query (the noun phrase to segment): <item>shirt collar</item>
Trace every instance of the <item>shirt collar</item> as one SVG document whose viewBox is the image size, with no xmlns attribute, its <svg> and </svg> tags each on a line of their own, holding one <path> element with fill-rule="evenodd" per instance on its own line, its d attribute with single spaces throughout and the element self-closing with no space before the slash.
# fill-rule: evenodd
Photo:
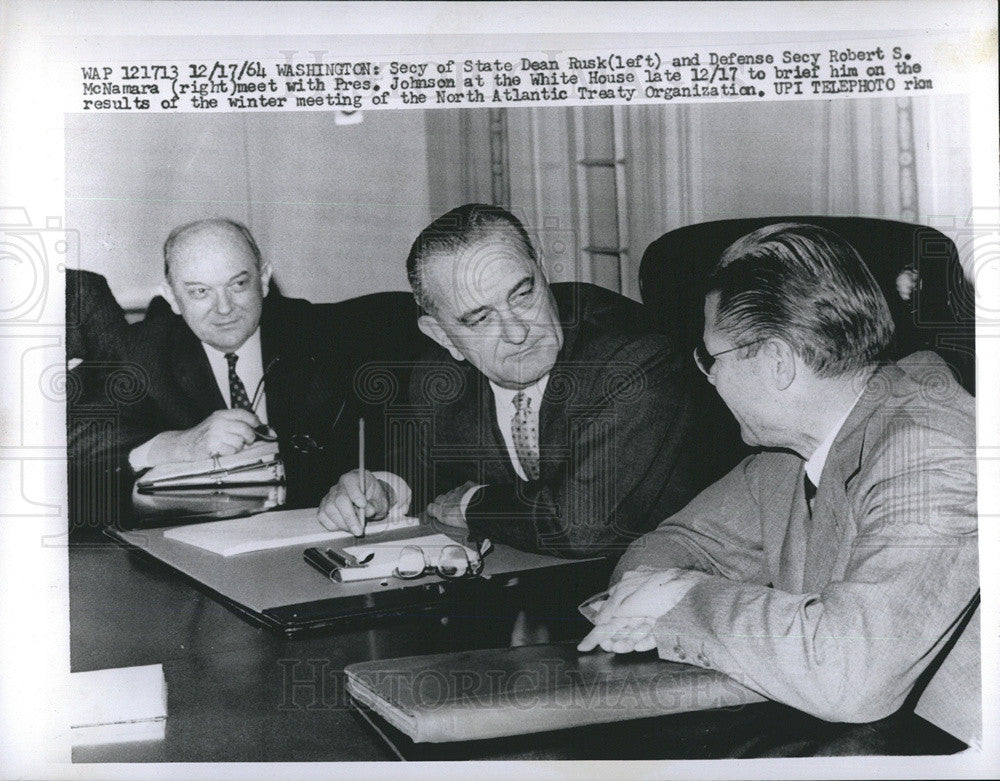
<svg viewBox="0 0 1000 781">
<path fill-rule="evenodd" d="M 534 409 L 538 411 L 550 374 L 546 374 L 536 382 L 520 390 L 504 388 L 491 381 L 489 383 L 493 392 L 497 409 L 506 411 L 514 409 L 513 402 L 516 395 L 522 391 L 531 400 Z"/>
<path fill-rule="evenodd" d="M 250 356 L 257 356 L 261 355 L 261 344 L 260 329 L 259 325 L 254 331 L 238 349 L 231 351 L 241 359 Z M 228 351 L 222 351 L 202 341 L 202 345 L 207 355 L 211 358 L 218 356 L 224 357 Z"/>
<path fill-rule="evenodd" d="M 805 471 L 811 483 L 818 487 L 829 453 L 841 429 L 860 398 L 860 393 L 847 408 L 843 414 L 830 430 L 827 435 L 810 457 L 805 464 Z"/>
</svg>

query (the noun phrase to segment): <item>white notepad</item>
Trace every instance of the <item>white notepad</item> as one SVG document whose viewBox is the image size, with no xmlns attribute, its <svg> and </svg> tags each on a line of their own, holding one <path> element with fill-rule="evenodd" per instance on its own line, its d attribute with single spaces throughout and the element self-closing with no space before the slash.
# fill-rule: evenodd
<svg viewBox="0 0 1000 781">
<path fill-rule="evenodd" d="M 374 558 L 363 567 L 348 567 L 338 570 L 341 582 L 390 577 L 398 565 L 401 550 L 406 547 L 418 547 L 422 549 L 427 563 L 433 565 L 438 562 L 442 548 L 459 544 L 444 534 L 437 533 L 424 536 L 401 540 L 356 545 L 344 548 L 344 551 L 356 557 L 360 561 L 370 554 L 374 554 Z M 466 546 L 460 546 L 464 548 L 471 563 L 477 554 Z"/>
<path fill-rule="evenodd" d="M 182 542 L 226 557 L 260 550 L 342 539 L 353 539 L 353 535 L 345 531 L 330 531 L 321 526 L 317 518 L 317 507 L 296 510 L 274 511 L 248 517 L 175 527 L 164 532 L 164 538 Z M 419 519 L 410 516 L 390 514 L 387 519 L 380 521 L 369 521 L 366 526 L 366 535 L 419 525 Z"/>
</svg>

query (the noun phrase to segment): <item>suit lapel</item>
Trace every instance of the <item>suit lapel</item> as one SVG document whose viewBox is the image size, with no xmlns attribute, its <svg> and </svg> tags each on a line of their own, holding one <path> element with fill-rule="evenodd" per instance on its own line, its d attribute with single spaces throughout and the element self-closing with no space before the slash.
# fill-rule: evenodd
<svg viewBox="0 0 1000 781">
<path fill-rule="evenodd" d="M 300 343 L 292 337 L 291 341 L 285 333 L 283 319 L 275 310 L 275 304 L 269 295 L 264 302 L 260 325 L 262 364 L 265 375 L 264 385 L 268 423 L 275 432 L 296 432 L 292 418 L 293 411 L 300 405 L 291 403 L 293 382 L 302 392 L 307 386 L 307 376 L 297 376 L 292 379 L 291 360 L 286 351 L 290 346 Z M 299 361 L 294 373 L 299 374 L 304 368 L 304 362 Z"/>
<path fill-rule="evenodd" d="M 839 566 L 838 553 L 845 550 L 844 539 L 853 526 L 853 514 L 849 506 L 846 486 L 839 468 L 825 469 L 813 505 L 812 518 L 807 530 L 803 586 L 804 591 L 819 591 L 828 584 L 835 570 Z"/>
<path fill-rule="evenodd" d="M 494 395 L 487 379 L 467 362 L 455 362 L 442 354 L 429 361 L 428 365 L 433 366 L 436 361 L 449 362 L 449 367 L 457 366 L 462 375 L 462 389 L 460 395 L 452 401 L 434 405 L 434 429 L 431 433 L 430 451 L 432 460 L 442 463 L 468 464 L 459 471 L 468 472 L 470 467 L 473 473 L 466 476 L 470 479 L 507 484 L 513 482 L 516 476 L 507 453 L 506 446 L 498 426 Z"/>
<path fill-rule="evenodd" d="M 801 461 L 796 457 L 789 455 L 781 460 L 781 467 L 767 483 L 761 487 L 761 496 L 782 498 L 778 501 L 767 501 L 762 510 L 762 524 L 763 546 L 767 559 L 768 571 L 772 582 L 777 589 L 788 590 L 789 581 L 799 579 L 782 564 L 784 551 L 786 555 L 791 552 L 786 550 L 792 517 L 796 510 L 796 497 L 800 492 L 797 484 L 801 473 Z M 794 523 L 801 523 L 801 519 L 796 519 Z"/>
<path fill-rule="evenodd" d="M 171 365 L 170 369 L 179 388 L 187 398 L 199 421 L 203 419 L 213 412 L 229 407 L 217 383 L 201 343 L 179 316 L 177 318 L 172 347 Z"/>
<path fill-rule="evenodd" d="M 476 429 L 479 433 L 480 441 L 478 445 L 485 452 L 494 454 L 493 463 L 486 463 L 484 475 L 487 479 L 502 480 L 506 483 L 514 482 L 519 478 L 513 466 L 504 438 L 497 421 L 496 399 L 491 386 L 484 376 L 477 372 L 473 372 L 479 383 L 479 397 L 477 407 L 479 411 L 478 425 Z"/>
<path fill-rule="evenodd" d="M 577 355 L 577 343 L 581 331 L 589 323 L 586 297 L 573 285 L 557 285 L 552 288 L 563 331 L 563 343 L 550 374 L 539 410 L 539 436 L 540 468 L 543 478 L 549 475 L 553 464 L 562 463 L 566 458 L 557 451 L 569 447 L 569 408 L 573 405 L 583 405 L 588 392 L 583 389 L 582 384 L 585 379 L 574 362 Z"/>
<path fill-rule="evenodd" d="M 885 402 L 901 373 L 897 367 L 890 365 L 881 368 L 873 375 L 855 406 L 842 426 L 830 451 L 814 500 L 813 517 L 807 541 L 804 583 L 805 590 L 819 590 L 827 584 L 840 564 L 837 559 L 837 552 L 845 550 L 844 539 L 857 526 L 848 495 L 848 485 L 860 468 L 868 420 Z"/>
</svg>

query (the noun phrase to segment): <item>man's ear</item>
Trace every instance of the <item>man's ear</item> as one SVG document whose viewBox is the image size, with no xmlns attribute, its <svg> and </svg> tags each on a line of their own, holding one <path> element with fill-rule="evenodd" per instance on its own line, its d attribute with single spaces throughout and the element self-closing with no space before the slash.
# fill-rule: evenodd
<svg viewBox="0 0 1000 781">
<path fill-rule="evenodd" d="M 465 357 L 455 346 L 444 330 L 434 317 L 425 314 L 418 317 L 418 327 L 428 337 L 448 351 L 456 360 L 460 361 L 465 360 Z"/>
<path fill-rule="evenodd" d="M 270 264 L 266 262 L 263 262 L 260 268 L 260 276 L 261 280 L 262 296 L 267 297 L 269 290 L 269 285 L 273 274 L 273 270 Z"/>
<path fill-rule="evenodd" d="M 160 284 L 159 291 L 162 296 L 163 296 L 170 306 L 173 312 L 178 315 L 182 314 L 171 286 L 169 282 L 166 281 Z"/>
<path fill-rule="evenodd" d="M 763 348 L 768 358 L 768 365 L 776 388 L 781 391 L 786 390 L 792 383 L 796 376 L 796 356 L 794 351 L 788 343 L 780 339 L 768 339 Z"/>
</svg>

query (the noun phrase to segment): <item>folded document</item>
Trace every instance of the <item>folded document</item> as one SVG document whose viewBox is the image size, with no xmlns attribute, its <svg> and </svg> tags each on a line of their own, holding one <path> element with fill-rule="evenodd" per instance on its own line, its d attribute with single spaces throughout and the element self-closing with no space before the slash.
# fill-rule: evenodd
<svg viewBox="0 0 1000 781">
<path fill-rule="evenodd" d="M 281 483 L 284 479 L 284 471 L 279 455 L 277 443 L 261 441 L 235 454 L 197 461 L 163 464 L 152 468 L 137 480 L 136 489 L 140 494 L 168 489 L 271 484 Z"/>
</svg>

